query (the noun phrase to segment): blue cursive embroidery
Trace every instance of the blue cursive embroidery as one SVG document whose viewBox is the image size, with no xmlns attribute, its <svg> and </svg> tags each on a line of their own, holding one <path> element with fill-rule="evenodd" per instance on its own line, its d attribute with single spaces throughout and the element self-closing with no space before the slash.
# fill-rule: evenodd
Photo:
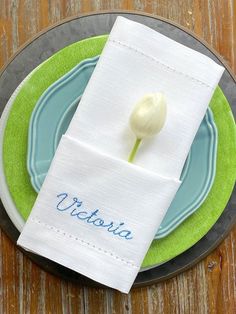
<svg viewBox="0 0 236 314">
<path fill-rule="evenodd" d="M 118 223 L 116 223 L 112 221 L 108 223 L 105 223 L 105 222 L 102 218 L 98 217 L 99 212 L 99 208 L 91 212 L 89 212 L 85 210 L 81 210 L 81 207 L 83 202 L 78 199 L 77 197 L 73 197 L 72 199 L 69 198 L 68 193 L 62 193 L 57 195 L 57 198 L 61 198 L 57 205 L 56 209 L 61 212 L 69 210 L 72 217 L 76 217 L 81 220 L 96 227 L 102 227 L 106 229 L 106 230 L 116 236 L 118 236 L 127 240 L 129 240 L 133 239 L 133 237 L 131 231 L 122 228 L 125 224 L 124 222 Z"/>
</svg>

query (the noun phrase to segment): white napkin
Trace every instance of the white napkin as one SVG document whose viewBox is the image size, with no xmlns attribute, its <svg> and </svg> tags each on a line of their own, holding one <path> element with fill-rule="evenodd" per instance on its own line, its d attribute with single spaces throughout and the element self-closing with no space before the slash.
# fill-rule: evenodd
<svg viewBox="0 0 236 314">
<path fill-rule="evenodd" d="M 190 147 L 217 84 L 224 69 L 207 57 L 180 44 L 142 25 L 124 18 L 118 17 L 97 65 L 67 132 L 60 143 L 47 176 L 28 220 L 18 240 L 18 244 L 29 250 L 46 257 L 97 281 L 126 293 L 128 293 L 137 274 L 146 252 L 180 184 L 179 178 Z M 161 91 L 166 95 L 168 106 L 167 122 L 159 135 L 143 142 L 135 160 L 135 164 L 131 164 L 126 161 L 135 139 L 128 125 L 129 117 L 134 105 L 144 94 Z"/>
</svg>

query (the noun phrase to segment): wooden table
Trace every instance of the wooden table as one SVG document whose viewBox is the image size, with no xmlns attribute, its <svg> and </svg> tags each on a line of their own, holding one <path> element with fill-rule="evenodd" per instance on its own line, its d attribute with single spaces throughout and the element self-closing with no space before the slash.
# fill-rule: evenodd
<svg viewBox="0 0 236 314">
<path fill-rule="evenodd" d="M 66 282 L 43 271 L 22 254 L 1 231 L 0 238 L 0 314 L 23 313 L 94 313 L 98 314 L 102 313 L 191 313 L 236 313 L 236 226 L 226 239 L 211 255 L 191 269 L 165 282 L 145 288 L 134 290 L 128 295 L 106 289 L 95 289 L 82 287 Z M 4 65 L 12 54 L 24 43 L 41 30 L 50 25 L 65 18 L 82 13 L 110 9 L 138 10 L 159 15 L 176 22 L 190 29 L 213 46 L 224 58 L 236 74 L 236 1 L 231 0 L 92 0 L 0 0 L 0 68 Z"/>
</svg>

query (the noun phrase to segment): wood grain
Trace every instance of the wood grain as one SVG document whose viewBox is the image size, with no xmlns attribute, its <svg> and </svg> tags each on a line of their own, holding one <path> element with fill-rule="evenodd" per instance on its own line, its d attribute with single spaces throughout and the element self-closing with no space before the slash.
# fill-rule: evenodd
<svg viewBox="0 0 236 314">
<path fill-rule="evenodd" d="M 109 290 L 87 288 L 63 281 L 41 270 L 23 255 L 2 232 L 0 236 L 0 314 L 17 313 L 97 313 L 132 313 L 136 314 L 141 313 L 225 313 L 230 314 L 236 313 L 236 227 L 225 240 L 211 255 L 191 269 L 168 281 L 145 288 L 133 290 L 128 296 Z M 139 10 L 159 15 L 176 22 L 192 30 L 216 49 L 221 54 L 236 74 L 236 1 L 232 0 L 137 0 L 42 0 L 0 0 L 0 68 L 4 65 L 12 54 L 26 41 L 42 29 L 64 18 L 84 12 L 114 9 L 120 9 Z"/>
</svg>

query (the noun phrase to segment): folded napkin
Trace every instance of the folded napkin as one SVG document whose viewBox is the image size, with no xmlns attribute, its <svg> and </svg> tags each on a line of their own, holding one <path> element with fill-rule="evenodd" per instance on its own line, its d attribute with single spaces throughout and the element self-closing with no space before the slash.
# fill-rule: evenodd
<svg viewBox="0 0 236 314">
<path fill-rule="evenodd" d="M 146 252 L 181 182 L 179 178 L 190 147 L 214 91 L 224 69 L 207 57 L 176 42 L 143 25 L 118 16 L 108 40 L 68 130 L 61 140 L 44 183 L 29 217 L 17 243 L 26 249 L 50 259 L 110 287 L 128 293 L 137 274 Z M 144 94 L 161 91 L 166 95 L 168 106 L 167 121 L 162 131 L 156 137 L 143 141 L 134 164 L 127 163 L 127 159 L 133 145 L 135 138 L 129 127 L 128 121 L 134 105 Z"/>
</svg>

